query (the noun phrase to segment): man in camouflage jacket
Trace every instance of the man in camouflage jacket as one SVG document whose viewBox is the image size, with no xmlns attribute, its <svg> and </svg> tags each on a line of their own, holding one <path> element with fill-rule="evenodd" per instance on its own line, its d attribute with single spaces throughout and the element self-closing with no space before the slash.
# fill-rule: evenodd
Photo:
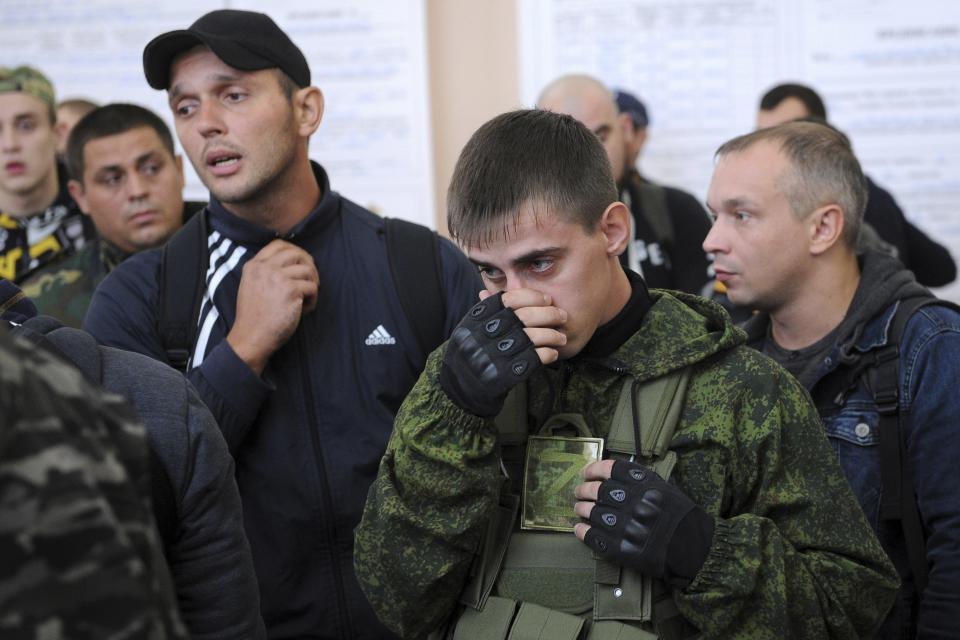
<svg viewBox="0 0 960 640">
<path fill-rule="evenodd" d="M 588 465 L 570 507 L 583 519 L 574 532 L 598 557 L 662 581 L 685 623 L 707 638 L 852 638 L 872 634 L 891 605 L 897 579 L 828 448 L 815 411 L 803 389 L 778 365 L 743 346 L 744 336 L 717 304 L 683 294 L 647 290 L 639 276 L 623 272 L 617 259 L 629 238 L 628 209 L 619 202 L 602 148 L 592 133 L 571 118 L 542 111 L 518 111 L 497 117 L 476 132 L 459 159 L 449 193 L 449 227 L 481 270 L 487 289 L 444 347 L 431 354 L 425 371 L 398 413 L 393 433 L 356 534 L 355 567 L 363 589 L 384 623 L 405 637 L 420 637 L 463 621 L 472 611 L 458 604 L 498 502 L 502 484 L 501 446 L 494 420 L 509 389 L 526 382 L 528 434 L 536 433 L 549 414 L 581 414 L 596 436 L 605 437 L 626 376 L 642 384 L 689 366 L 689 381 L 670 449 L 678 456 L 670 482 L 636 463 L 606 460 Z M 516 599 L 510 585 L 498 579 L 492 595 Z M 588 610 L 585 637 L 592 638 L 598 624 Z M 510 624 L 517 625 L 524 612 L 522 605 Z M 539 602 L 549 608 L 551 593 Z"/>
<path fill-rule="evenodd" d="M 80 372 L 0 330 L 0 569 L 0 637 L 12 640 L 34 638 L 187 638 L 149 505 L 149 470 L 144 429 L 119 397 L 103 393 L 86 384 Z"/>
</svg>

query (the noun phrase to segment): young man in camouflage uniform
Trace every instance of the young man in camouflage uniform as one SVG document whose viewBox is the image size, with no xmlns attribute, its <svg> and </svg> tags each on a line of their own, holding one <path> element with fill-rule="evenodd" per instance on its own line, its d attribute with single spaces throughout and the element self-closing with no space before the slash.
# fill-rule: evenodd
<svg viewBox="0 0 960 640">
<path fill-rule="evenodd" d="M 67 191 L 66 169 L 56 161 L 55 103 L 53 87 L 48 79 L 36 69 L 22 66 L 15 68 L 0 67 L 0 277 L 19 283 L 30 273 L 80 249 L 95 236 L 94 226 L 86 220 Z"/>
<path fill-rule="evenodd" d="M 103 394 L 87 384 L 78 371 L 35 348 L 0 332 L 0 479 L 0 638 L 187 638 L 147 500 L 149 489 L 147 448 L 144 430 L 118 396 Z"/>
<path fill-rule="evenodd" d="M 356 534 L 355 568 L 364 590 L 383 622 L 406 638 L 446 629 L 455 638 L 617 638 L 686 637 L 817 638 L 866 636 L 875 630 L 892 602 L 897 576 L 870 529 L 826 443 L 814 408 L 796 380 L 769 359 L 743 346 L 744 335 L 715 303 L 680 293 L 648 292 L 639 276 L 622 269 L 618 259 L 629 238 L 629 210 L 619 201 L 605 152 L 595 136 L 573 118 L 543 111 L 516 111 L 493 119 L 472 136 L 458 162 L 449 192 L 449 227 L 482 274 L 487 289 L 444 346 L 431 355 L 424 373 L 404 403 Z M 546 498 L 561 501 L 574 534 L 539 530 L 554 514 L 512 510 L 519 490 L 524 500 L 542 497 L 543 477 L 518 463 L 517 448 L 541 447 L 572 424 L 619 457 L 594 461 L 583 469 L 583 482 Z M 676 417 L 674 434 L 651 452 L 644 389 L 678 378 L 668 411 Z M 540 462 L 564 458 L 568 452 L 546 448 Z M 657 472 L 627 459 L 651 459 Z M 516 411 L 518 388 L 527 396 Z M 506 512 L 507 532 L 496 526 Z"/>
</svg>

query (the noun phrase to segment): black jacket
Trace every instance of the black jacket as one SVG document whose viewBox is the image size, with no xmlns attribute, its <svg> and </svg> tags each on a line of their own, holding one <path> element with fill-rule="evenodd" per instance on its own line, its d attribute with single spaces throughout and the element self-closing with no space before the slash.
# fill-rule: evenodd
<svg viewBox="0 0 960 640">
<path fill-rule="evenodd" d="M 868 199 L 863 219 L 875 229 L 882 239 L 894 246 L 897 250 L 897 256 L 904 265 L 912 271 L 920 284 L 931 287 L 944 286 L 956 279 L 956 265 L 949 251 L 907 220 L 903 212 L 891 194 L 868 178 Z"/>
<path fill-rule="evenodd" d="M 211 269 L 208 281 L 214 305 L 204 304 L 189 377 L 217 418 L 236 461 L 246 527 L 260 585 L 263 616 L 270 638 L 389 638 L 358 587 L 352 568 L 353 533 L 392 428 L 393 415 L 419 375 L 426 354 L 421 353 L 395 290 L 385 248 L 383 219 L 330 190 L 324 170 L 315 164 L 315 174 L 324 194 L 316 209 L 284 238 L 312 254 L 321 280 L 316 310 L 303 317 L 293 337 L 272 357 L 261 378 L 248 369 L 224 340 L 235 318 L 235 303 L 243 264 L 276 236 L 273 232 L 232 215 L 213 199 L 209 208 Z M 103 282 L 93 299 L 84 326 L 102 342 L 165 359 L 157 331 L 159 250 L 137 254 L 118 266 Z M 445 331 L 449 334 L 476 299 L 481 286 L 477 272 L 453 244 L 441 242 L 442 281 L 446 295 Z"/>
</svg>

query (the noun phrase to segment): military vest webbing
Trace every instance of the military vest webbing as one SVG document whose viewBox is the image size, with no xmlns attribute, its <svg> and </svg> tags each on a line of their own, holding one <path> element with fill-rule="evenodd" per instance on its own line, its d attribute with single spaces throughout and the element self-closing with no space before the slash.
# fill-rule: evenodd
<svg viewBox="0 0 960 640">
<path fill-rule="evenodd" d="M 520 500 L 518 475 L 522 475 L 523 453 L 528 436 L 526 387 L 522 385 L 509 394 L 503 410 L 496 419 L 505 474 L 499 502 L 491 518 L 460 601 L 465 608 L 445 636 L 453 639 L 500 640 L 580 640 L 646 640 L 656 638 L 688 638 L 696 633 L 680 615 L 666 586 L 635 571 L 595 557 L 587 546 L 568 533 L 516 530 Z M 625 376 L 604 445 L 611 457 L 638 460 L 668 479 L 676 462 L 676 454 L 668 449 L 682 410 L 690 373 L 689 367 L 641 384 Z M 584 424 L 579 414 L 548 417 L 543 426 L 555 423 L 554 417 Z"/>
</svg>

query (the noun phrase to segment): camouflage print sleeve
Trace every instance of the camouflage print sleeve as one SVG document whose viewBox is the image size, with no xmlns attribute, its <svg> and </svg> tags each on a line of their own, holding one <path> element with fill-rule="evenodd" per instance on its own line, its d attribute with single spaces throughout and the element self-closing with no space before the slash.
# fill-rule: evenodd
<svg viewBox="0 0 960 640">
<path fill-rule="evenodd" d="M 425 371 L 401 407 L 377 477 L 370 490 L 361 523 L 355 533 L 355 569 L 363 590 L 383 623 L 405 638 L 420 638 L 441 625 L 454 609 L 498 492 L 499 468 L 496 452 L 496 431 L 492 422 L 464 413 L 448 399 L 436 382 L 443 350 L 439 349 L 430 356 Z"/>
<path fill-rule="evenodd" d="M 0 637 L 6 639 L 49 638 L 186 638 L 149 506 L 145 431 L 118 397 L 102 394 L 85 383 L 79 372 L 28 345 L 0 336 L 0 574 Z"/>
<path fill-rule="evenodd" d="M 747 393 L 734 403 L 731 454 L 730 495 L 721 511 L 709 557 L 693 583 L 674 597 L 682 613 L 709 638 L 855 638 L 872 636 L 892 604 L 899 578 L 872 532 L 826 440 L 818 417 L 805 391 L 784 372 L 774 370 L 766 397 L 777 398 L 773 406 L 759 395 Z"/>
</svg>

